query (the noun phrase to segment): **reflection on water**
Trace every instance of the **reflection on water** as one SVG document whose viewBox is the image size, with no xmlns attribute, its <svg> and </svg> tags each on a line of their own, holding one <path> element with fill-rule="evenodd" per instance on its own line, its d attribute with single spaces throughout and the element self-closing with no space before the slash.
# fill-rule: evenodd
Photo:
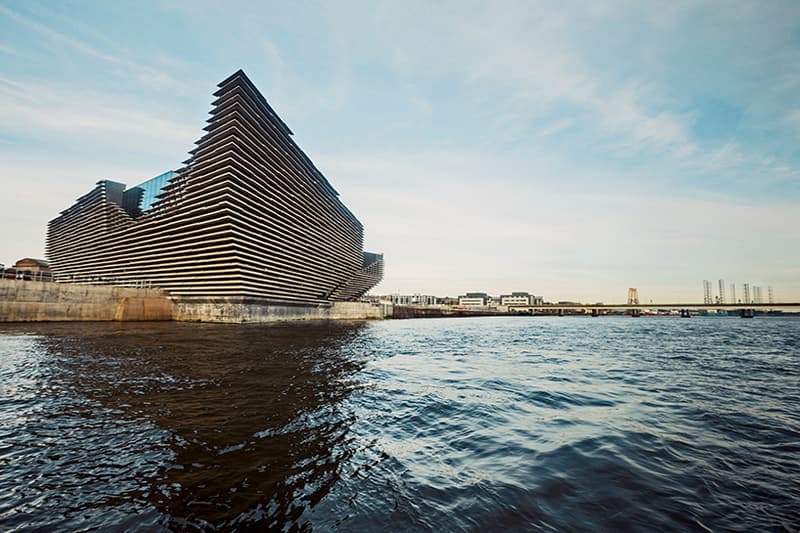
<svg viewBox="0 0 800 533">
<path fill-rule="evenodd" d="M 254 522 L 276 525 L 300 520 L 305 510 L 320 501 L 336 478 L 337 464 L 347 455 L 345 440 L 354 415 L 342 412 L 338 404 L 359 384 L 354 379 L 365 360 L 341 348 L 356 343 L 363 324 L 314 324 L 295 327 L 251 327 L 157 323 L 127 324 L 35 325 L 17 328 L 37 336 L 3 337 L 2 354 L 13 359 L 3 363 L 4 398 L 15 398 L 21 410 L 3 400 L 3 441 L 15 443 L 13 450 L 3 447 L 4 470 L 15 478 L 3 477 L 3 518 L 7 526 L 23 525 L 56 526 L 70 529 L 100 524 L 160 523 L 170 527 L 240 524 Z"/>
<path fill-rule="evenodd" d="M 0 529 L 262 529 L 375 530 L 560 529 L 653 530 L 794 528 L 800 518 L 800 319 L 597 319 L 521 317 L 247 326 L 164 323 L 4 325 L 0 336 Z"/>
</svg>

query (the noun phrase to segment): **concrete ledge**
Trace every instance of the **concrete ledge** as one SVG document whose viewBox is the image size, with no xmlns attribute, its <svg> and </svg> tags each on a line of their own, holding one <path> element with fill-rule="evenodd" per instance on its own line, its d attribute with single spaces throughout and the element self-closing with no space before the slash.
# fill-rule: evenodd
<svg viewBox="0 0 800 533">
<path fill-rule="evenodd" d="M 386 318 L 392 315 L 392 305 L 357 302 L 335 302 L 316 305 L 290 304 L 250 298 L 182 299 L 171 299 L 167 293 L 158 289 L 139 289 L 105 285 L 101 286 L 14 280 L 0 280 L 0 322 L 79 321 L 159 321 L 165 320 L 232 323 L 260 323 L 305 320 L 357 320 Z"/>
<path fill-rule="evenodd" d="M 14 280 L 2 279 L 0 283 L 0 322 L 59 321 L 134 321 L 171 320 L 173 312 L 172 302 L 163 291 L 156 289 L 140 289 L 112 286 L 100 286 Z"/>
<path fill-rule="evenodd" d="M 180 321 L 216 322 L 227 323 L 260 323 L 305 320 L 348 320 L 381 319 L 391 316 L 391 306 L 381 305 L 359 302 L 336 302 L 331 305 L 281 305 L 268 302 L 256 303 L 251 300 L 244 302 L 239 299 L 232 298 L 198 302 L 175 300 L 173 318 Z"/>
</svg>

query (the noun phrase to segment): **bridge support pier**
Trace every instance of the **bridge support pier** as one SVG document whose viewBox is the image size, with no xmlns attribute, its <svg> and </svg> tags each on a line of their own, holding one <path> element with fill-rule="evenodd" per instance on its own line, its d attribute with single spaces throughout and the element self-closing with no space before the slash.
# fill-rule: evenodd
<svg viewBox="0 0 800 533">
<path fill-rule="evenodd" d="M 691 318 L 691 314 L 689 309 L 681 309 L 680 312 L 680 316 L 683 318 Z"/>
<path fill-rule="evenodd" d="M 641 310 L 639 309 L 631 309 L 630 312 L 630 316 L 636 318 L 642 317 L 641 316 Z"/>
<path fill-rule="evenodd" d="M 564 309 L 558 309 L 558 313 L 557 316 L 562 317 L 564 316 Z"/>
<path fill-rule="evenodd" d="M 599 310 L 597 309 L 592 309 L 591 317 L 598 317 L 599 315 Z"/>
<path fill-rule="evenodd" d="M 754 318 L 755 314 L 755 309 L 742 309 L 740 313 L 741 318 Z"/>
</svg>

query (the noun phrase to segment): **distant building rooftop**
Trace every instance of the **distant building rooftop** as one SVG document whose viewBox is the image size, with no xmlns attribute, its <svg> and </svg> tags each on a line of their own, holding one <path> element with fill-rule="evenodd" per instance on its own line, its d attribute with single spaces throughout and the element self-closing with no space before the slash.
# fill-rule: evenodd
<svg viewBox="0 0 800 533">
<path fill-rule="evenodd" d="M 50 266 L 48 262 L 42 259 L 30 258 L 29 257 L 18 260 L 14 265 L 13 268 L 20 269 L 30 269 L 32 268 L 45 270 L 44 269 L 50 270 Z"/>
<path fill-rule="evenodd" d="M 26 257 L 14 263 L 14 268 L 18 270 L 29 270 L 33 272 L 50 272 L 50 263 L 49 263 L 43 259 L 36 259 L 32 257 Z"/>
</svg>

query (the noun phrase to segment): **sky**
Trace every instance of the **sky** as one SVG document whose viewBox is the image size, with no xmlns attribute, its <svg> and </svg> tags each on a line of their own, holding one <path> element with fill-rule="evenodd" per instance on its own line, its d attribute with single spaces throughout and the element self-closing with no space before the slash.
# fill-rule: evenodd
<svg viewBox="0 0 800 533">
<path fill-rule="evenodd" d="M 384 253 L 387 273 L 374 293 L 455 295 L 478 291 L 497 295 L 524 290 L 552 300 L 621 302 L 635 286 L 643 302 L 702 302 L 704 279 L 734 283 L 774 288 L 776 301 L 800 300 L 800 2 L 685 1 L 522 2 L 400 2 L 88 1 L 0 0 L 0 262 L 10 265 L 21 257 L 43 257 L 46 223 L 104 178 L 133 185 L 182 164 L 202 132 L 216 84 L 241 67 L 295 134 L 295 139 L 365 226 L 365 249 Z"/>
</svg>

